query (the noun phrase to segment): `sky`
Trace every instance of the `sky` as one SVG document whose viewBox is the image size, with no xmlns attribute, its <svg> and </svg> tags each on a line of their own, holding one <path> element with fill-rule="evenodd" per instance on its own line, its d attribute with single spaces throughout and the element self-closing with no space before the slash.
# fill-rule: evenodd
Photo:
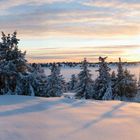
<svg viewBox="0 0 140 140">
<path fill-rule="evenodd" d="M 30 62 L 35 62 L 39 63 L 50 62 L 74 61 L 78 62 L 86 58 L 91 62 L 97 62 L 99 56 L 108 56 L 108 61 L 118 61 L 118 58 L 121 56 L 123 61 L 140 61 L 140 0 L 38 0 L 0 0 L 0 31 L 3 31 L 8 34 L 13 32 L 16 30 L 18 33 L 18 37 L 20 40 L 19 47 L 22 51 L 26 50 L 27 52 L 26 58 Z"/>
</svg>

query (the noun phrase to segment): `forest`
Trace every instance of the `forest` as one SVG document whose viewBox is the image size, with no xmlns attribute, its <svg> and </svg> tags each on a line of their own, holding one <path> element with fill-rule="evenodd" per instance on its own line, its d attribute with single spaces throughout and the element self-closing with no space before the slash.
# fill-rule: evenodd
<svg viewBox="0 0 140 140">
<path fill-rule="evenodd" d="M 57 63 L 52 63 L 49 67 L 51 71 L 50 75 L 48 76 L 45 75 L 43 67 L 39 64 L 35 63 L 31 64 L 25 59 L 26 53 L 21 51 L 18 46 L 20 40 L 17 37 L 17 32 L 6 35 L 3 31 L 0 44 L 0 95 L 27 95 L 31 96 L 50 97 L 62 97 L 63 93 L 70 92 L 75 93 L 75 98 L 80 99 L 84 99 L 107 100 L 131 100 L 136 97 L 139 92 L 140 86 L 140 80 L 136 80 L 133 74 L 130 73 L 129 69 L 124 69 L 120 57 L 117 66 L 117 73 L 113 72 L 110 72 L 111 70 L 108 63 L 106 61 L 107 57 L 99 57 L 99 64 L 98 62 L 99 67 L 97 71 L 99 75 L 94 81 L 91 77 L 93 73 L 90 72 L 89 67 L 91 65 L 86 58 L 80 63 L 81 67 L 81 72 L 77 75 L 73 74 L 70 81 L 66 82 L 61 72 L 61 66 Z"/>
</svg>

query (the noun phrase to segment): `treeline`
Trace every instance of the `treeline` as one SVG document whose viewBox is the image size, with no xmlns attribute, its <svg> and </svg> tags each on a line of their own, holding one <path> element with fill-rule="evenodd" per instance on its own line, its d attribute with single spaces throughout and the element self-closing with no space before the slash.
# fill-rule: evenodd
<svg viewBox="0 0 140 140">
<path fill-rule="evenodd" d="M 50 75 L 46 76 L 43 68 L 38 64 L 28 64 L 25 58 L 26 52 L 22 52 L 18 47 L 19 39 L 16 38 L 17 33 L 10 34 L 6 35 L 2 32 L 2 40 L 0 43 L 0 94 L 2 95 L 6 94 L 15 95 L 28 95 L 32 96 L 51 97 L 58 97 L 62 96 L 64 92 L 76 92 L 75 97 L 80 99 L 83 98 L 87 99 L 108 100 L 114 100 L 116 99 L 123 100 L 127 98 L 131 98 L 135 97 L 138 91 L 140 84 L 128 70 L 123 68 L 122 64 L 121 59 L 119 59 L 118 68 L 118 73 L 112 72 L 110 75 L 110 70 L 111 70 L 106 62 L 106 58 L 99 57 L 99 68 L 98 70 L 99 76 L 94 80 L 91 79 L 92 74 L 88 68 L 89 64 L 85 58 L 81 64 L 81 72 L 77 75 L 72 75 L 70 82 L 66 82 L 61 74 L 60 69 L 61 66 L 59 64 L 53 63 L 49 66 L 51 71 Z"/>
<path fill-rule="evenodd" d="M 77 75 L 72 74 L 70 81 L 66 83 L 60 72 L 60 66 L 55 63 L 50 67 L 51 73 L 47 78 L 46 76 L 46 83 L 44 89 L 45 93 L 40 96 L 49 97 L 58 97 L 62 96 L 64 92 L 72 92 L 76 93 L 75 96 L 76 98 L 80 99 L 84 98 L 85 99 L 108 100 L 130 100 L 134 98 L 137 94 L 140 86 L 140 81 L 136 80 L 134 75 L 130 73 L 128 69 L 124 69 L 122 65 L 121 58 L 119 58 L 118 68 L 117 69 L 117 73 L 114 72 L 110 73 L 111 69 L 109 68 L 108 64 L 105 60 L 107 59 L 107 57 L 103 58 L 99 56 L 99 68 L 97 71 L 99 76 L 94 80 L 91 78 L 92 74 L 88 68 L 89 68 L 89 64 L 85 58 L 81 65 L 81 70 L 79 74 Z M 42 93 L 44 92 L 39 92 Z"/>
<path fill-rule="evenodd" d="M 86 59 L 83 61 L 81 69 L 83 70 L 76 76 L 78 78 L 74 78 L 75 76 L 73 75 L 70 82 L 70 85 L 75 85 L 73 84 L 74 82 L 76 86 L 75 87 L 71 86 L 69 87 L 73 87 L 72 90 L 74 90 L 76 93 L 76 97 L 79 98 L 91 99 L 104 100 L 126 100 L 135 97 L 138 92 L 138 90 L 140 86 L 140 82 L 135 79 L 134 75 L 129 72 L 128 69 L 123 69 L 121 58 L 119 58 L 118 68 L 117 69 L 117 73 L 114 72 L 114 71 L 110 74 L 111 69 L 109 68 L 107 63 L 105 62 L 106 58 L 99 57 L 99 61 L 100 61 L 99 65 L 99 69 L 97 70 L 99 74 L 99 76 L 94 80 L 92 80 L 90 71 L 88 68 L 88 63 Z"/>
<path fill-rule="evenodd" d="M 77 67 L 81 66 L 82 62 L 57 62 L 56 64 L 60 67 L 71 67 L 69 68 L 74 67 L 75 67 L 79 66 Z M 134 65 L 134 66 L 138 64 L 140 64 L 140 62 L 122 62 L 122 65 L 125 66 Z M 53 64 L 54 63 L 40 63 L 41 67 L 51 67 Z M 88 62 L 88 66 L 91 67 L 95 67 L 99 65 L 99 62 L 94 63 L 90 62 Z M 114 66 L 118 65 L 119 62 L 108 62 L 109 67 L 110 66 Z"/>
</svg>

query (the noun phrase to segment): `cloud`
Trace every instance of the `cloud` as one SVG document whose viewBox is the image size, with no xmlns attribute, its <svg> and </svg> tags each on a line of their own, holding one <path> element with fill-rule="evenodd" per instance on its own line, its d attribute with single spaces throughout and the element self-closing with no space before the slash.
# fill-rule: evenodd
<svg viewBox="0 0 140 140">
<path fill-rule="evenodd" d="M 72 1 L 73 0 L 69 0 L 69 2 L 66 0 L 38 0 L 40 1 L 36 0 L 1 0 L 0 3 L 0 10 L 5 10 L 10 8 L 19 6 L 24 5 L 36 5 L 40 6 L 41 5 L 48 4 L 59 3 L 64 2 L 68 3 Z"/>
<path fill-rule="evenodd" d="M 13 30 L 17 30 L 22 38 L 32 37 L 37 38 L 46 38 L 49 36 L 72 36 L 87 37 L 91 36 L 96 37 L 125 37 L 137 35 L 140 33 L 140 22 L 139 18 L 140 14 L 139 10 L 135 9 L 131 10 L 129 7 L 129 10 L 115 10 L 115 7 L 121 6 L 125 4 L 127 8 L 129 4 L 131 6 L 137 5 L 137 8 L 139 4 L 127 2 L 116 1 L 98 0 L 100 1 L 95 0 L 91 1 L 92 0 L 83 0 L 85 1 L 79 0 L 80 1 L 72 0 L 67 1 L 65 0 L 39 0 L 41 1 L 33 0 L 20 0 L 22 1 L 14 0 L 8 0 L 6 1 L 0 1 L 0 9 L 6 10 L 6 15 L 1 15 L 0 18 L 1 22 L 0 23 L 0 30 L 3 30 L 7 32 L 12 32 Z M 104 9 L 104 7 L 112 7 L 112 10 L 108 9 Z M 93 8 L 98 7 L 100 8 Z"/>
<path fill-rule="evenodd" d="M 38 58 L 38 60 L 43 62 L 47 61 L 52 62 L 55 60 L 56 61 L 64 61 L 68 60 L 73 61 L 80 61 L 85 57 L 89 58 L 90 61 L 93 60 L 97 62 L 99 56 L 109 56 L 109 61 L 112 60 L 117 61 L 118 59 L 118 57 L 122 57 L 128 60 L 130 60 L 134 54 L 132 54 L 133 50 L 138 50 L 140 47 L 139 45 L 118 45 L 116 46 L 104 46 L 82 47 L 77 47 L 72 49 L 66 48 L 61 49 L 59 48 L 53 48 L 53 50 L 47 50 L 47 48 L 41 51 L 42 50 L 37 49 L 33 53 L 32 51 L 27 53 L 27 58 L 33 61 L 36 61 Z"/>
<path fill-rule="evenodd" d="M 130 53 L 132 49 L 136 49 L 140 48 L 140 46 L 136 46 L 140 43 L 138 38 L 136 41 L 135 37 L 140 35 L 140 4 L 139 0 L 132 1 L 130 0 L 72 0 L 5 0 L 1 0 L 0 3 L 0 30 L 9 33 L 17 30 L 19 38 L 24 39 L 34 40 L 39 39 L 38 43 L 26 43 L 27 47 L 23 45 L 23 48 L 27 48 L 28 52 L 27 53 L 28 59 L 32 60 L 39 59 L 43 61 L 47 59 L 52 60 L 56 59 L 62 61 L 66 59 L 75 59 L 75 55 L 78 61 L 85 56 L 91 59 L 95 59 L 99 55 L 110 55 L 113 59 L 114 55 L 120 56 L 128 56 L 128 54 L 132 56 Z M 105 46 L 112 42 L 106 41 L 107 40 L 118 39 L 119 44 L 136 44 L 137 45 L 122 46 L 123 45 L 117 46 Z M 129 43 L 123 42 L 123 38 L 130 40 Z M 86 39 L 92 40 L 96 40 L 95 42 L 86 41 Z M 86 49 L 78 47 L 82 44 Z M 74 40 L 74 38 L 78 38 L 79 42 Z M 43 38 L 47 42 L 42 43 Z M 78 49 L 72 49 L 73 45 Z M 68 42 L 67 39 L 72 39 Z M 97 42 L 98 47 L 96 47 L 96 42 Z M 88 47 L 93 45 L 93 48 Z M 101 43 L 104 46 L 100 46 Z M 35 46 L 38 48 L 37 50 Z M 61 38 L 61 40 L 58 39 Z"/>
<path fill-rule="evenodd" d="M 126 10 L 130 9 L 128 10 L 135 9 L 140 9 L 140 2 L 138 1 L 130 1 L 124 0 L 126 1 L 120 0 L 114 0 L 116 1 L 112 0 L 108 1 L 109 0 L 86 0 L 88 1 L 84 1 L 80 3 L 86 6 L 97 7 L 107 8 L 120 9 L 128 9 Z"/>
</svg>

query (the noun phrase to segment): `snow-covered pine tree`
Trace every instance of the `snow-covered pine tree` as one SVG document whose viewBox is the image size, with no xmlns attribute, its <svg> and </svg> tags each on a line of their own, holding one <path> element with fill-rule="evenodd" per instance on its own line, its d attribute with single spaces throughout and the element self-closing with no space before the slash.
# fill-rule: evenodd
<svg viewBox="0 0 140 140">
<path fill-rule="evenodd" d="M 119 80 L 123 79 L 124 77 L 124 70 L 122 65 L 121 58 L 119 58 L 118 69 L 117 68 L 118 73 L 117 76 Z"/>
<path fill-rule="evenodd" d="M 91 77 L 90 70 L 88 68 L 88 63 L 86 59 L 84 59 L 83 63 L 82 61 L 81 69 L 82 69 L 80 73 L 78 75 L 78 81 L 77 86 L 75 92 L 76 90 L 76 98 L 81 98 L 90 99 L 94 97 L 95 95 L 93 83 L 94 85 L 94 83 Z"/>
<path fill-rule="evenodd" d="M 138 85 L 138 90 L 140 90 L 140 75 L 139 73 Z"/>
<path fill-rule="evenodd" d="M 117 72 L 118 72 L 117 75 L 116 81 L 114 89 L 114 99 L 120 99 L 122 95 L 123 87 L 125 85 L 122 85 L 124 77 L 124 70 L 122 65 L 121 58 L 119 58 L 119 60 Z"/>
<path fill-rule="evenodd" d="M 68 84 L 68 89 L 69 91 L 73 91 L 77 88 L 76 87 L 78 81 L 76 76 L 74 75 L 76 74 L 72 74 L 71 77 L 71 78 Z"/>
<path fill-rule="evenodd" d="M 19 84 L 20 88 L 18 89 L 22 89 L 22 95 L 26 95 L 35 96 L 35 92 L 33 86 L 34 78 L 32 73 L 28 74 L 29 73 L 26 73 L 22 74 L 20 78 L 21 84 L 20 86 Z"/>
<path fill-rule="evenodd" d="M 99 69 L 97 70 L 99 73 L 99 75 L 95 81 L 95 90 L 97 97 L 97 99 L 102 100 L 102 99 L 105 100 L 111 100 L 113 98 L 112 87 L 112 83 L 110 73 L 109 73 L 111 69 L 108 67 L 107 62 L 105 62 L 105 61 L 107 57 L 105 57 L 105 58 L 99 57 L 99 61 L 100 61 L 99 65 Z"/>
<path fill-rule="evenodd" d="M 130 71 L 129 71 L 126 69 L 125 68 L 124 74 L 125 80 L 124 78 L 125 88 L 125 96 L 129 98 L 135 97 L 137 93 L 137 80 L 135 79 L 135 75 L 131 74 Z"/>
<path fill-rule="evenodd" d="M 111 79 L 114 80 L 116 79 L 116 75 L 115 71 L 112 71 L 111 75 Z"/>
<path fill-rule="evenodd" d="M 118 68 L 118 72 L 116 81 L 114 89 L 114 99 L 125 100 L 125 98 L 130 98 L 134 97 L 137 93 L 137 84 L 135 78 L 134 80 L 134 75 L 133 75 L 126 69 L 124 70 L 122 66 L 121 58 L 119 58 Z"/>
<path fill-rule="evenodd" d="M 2 85 L 0 88 L 0 93 L 3 94 L 24 94 L 24 92 L 23 88 L 22 88 L 24 84 L 22 79 L 25 78 L 24 79 L 28 77 L 29 75 L 29 70 L 28 72 L 29 67 L 25 58 L 25 52 L 22 53 L 18 48 L 19 38 L 18 40 L 16 36 L 17 34 L 15 31 L 12 35 L 8 34 L 7 37 L 2 31 L 2 41 L 0 44 L 0 81 L 1 79 L 0 83 L 2 83 Z M 29 91 L 28 94 L 29 96 Z"/>
<path fill-rule="evenodd" d="M 33 71 L 32 69 L 33 72 L 32 73 L 34 78 L 33 85 L 35 91 L 35 95 L 38 96 L 43 96 L 41 97 L 45 96 L 46 92 L 46 86 L 47 78 L 45 74 L 44 69 L 40 66 L 42 65 L 33 63 L 32 65 Z"/>
<path fill-rule="evenodd" d="M 114 87 L 116 83 L 116 79 L 117 80 L 115 71 L 112 71 L 111 76 L 111 80 L 112 86 L 113 98 L 114 96 Z"/>
<path fill-rule="evenodd" d="M 64 84 L 63 86 L 64 82 L 65 84 L 63 76 L 60 74 L 60 67 L 58 67 L 56 63 L 53 63 L 51 67 L 51 74 L 48 76 L 47 81 L 46 93 L 46 97 L 58 97 L 62 96 L 63 92 Z"/>
</svg>

